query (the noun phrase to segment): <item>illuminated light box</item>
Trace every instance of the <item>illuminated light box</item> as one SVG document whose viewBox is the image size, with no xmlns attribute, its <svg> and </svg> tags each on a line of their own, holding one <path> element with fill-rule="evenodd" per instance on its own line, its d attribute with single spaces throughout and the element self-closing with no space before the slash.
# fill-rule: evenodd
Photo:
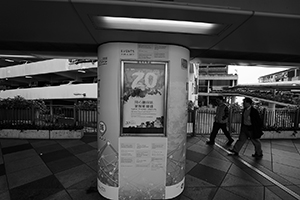
<svg viewBox="0 0 300 200">
<path fill-rule="evenodd" d="M 105 29 L 129 30 L 151 31 L 156 32 L 165 32 L 180 33 L 195 34 L 214 35 L 218 34 L 227 27 L 225 24 L 209 23 L 205 22 L 183 21 L 174 20 L 158 19 L 136 18 L 122 17 L 100 16 L 92 16 L 91 19 L 94 24 L 96 28 Z"/>
</svg>

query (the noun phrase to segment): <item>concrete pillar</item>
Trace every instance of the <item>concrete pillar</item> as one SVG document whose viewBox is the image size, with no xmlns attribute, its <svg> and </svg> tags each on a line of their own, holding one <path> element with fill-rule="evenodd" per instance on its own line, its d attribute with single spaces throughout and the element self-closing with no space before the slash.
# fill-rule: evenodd
<svg viewBox="0 0 300 200">
<path fill-rule="evenodd" d="M 184 190 L 186 147 L 187 105 L 188 95 L 186 86 L 188 73 L 187 68 L 189 62 L 189 50 L 180 46 L 156 44 L 121 43 L 106 43 L 98 47 L 98 168 L 97 185 L 99 193 L 107 199 L 170 199 L 179 195 Z"/>
</svg>

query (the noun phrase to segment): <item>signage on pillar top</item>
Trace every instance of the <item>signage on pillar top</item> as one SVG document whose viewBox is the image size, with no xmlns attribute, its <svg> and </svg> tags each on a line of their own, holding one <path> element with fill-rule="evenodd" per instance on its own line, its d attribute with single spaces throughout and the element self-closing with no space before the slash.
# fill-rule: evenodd
<svg viewBox="0 0 300 200">
<path fill-rule="evenodd" d="M 123 125 L 121 133 L 123 136 L 130 135 L 138 136 L 153 135 L 165 135 L 164 123 L 165 111 L 164 113 L 165 103 L 166 62 L 149 62 L 127 61 L 122 61 L 123 83 L 122 101 L 123 113 L 122 123 Z"/>
</svg>

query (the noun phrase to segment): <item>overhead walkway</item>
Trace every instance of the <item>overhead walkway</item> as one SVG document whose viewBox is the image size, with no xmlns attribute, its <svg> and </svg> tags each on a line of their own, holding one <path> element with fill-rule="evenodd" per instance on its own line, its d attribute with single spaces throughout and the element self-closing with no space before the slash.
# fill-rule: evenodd
<svg viewBox="0 0 300 200">
<path fill-rule="evenodd" d="M 263 140 L 262 145 L 264 156 L 261 160 L 256 160 L 250 156 L 254 152 L 253 145 L 249 142 L 245 144 L 238 157 L 227 156 L 226 138 L 219 135 L 214 146 L 209 146 L 205 144 L 207 137 L 197 136 L 187 139 L 185 188 L 182 194 L 173 200 L 222 200 L 226 199 L 237 200 L 263 200 L 276 199 L 293 200 L 300 199 L 300 140 Z M 94 200 L 106 200 L 96 190 L 97 166 L 97 135 L 89 134 L 78 140 L 22 140 L 0 139 L 0 200 L 26 200 L 30 199 L 47 200 L 81 200 L 85 199 Z"/>
</svg>

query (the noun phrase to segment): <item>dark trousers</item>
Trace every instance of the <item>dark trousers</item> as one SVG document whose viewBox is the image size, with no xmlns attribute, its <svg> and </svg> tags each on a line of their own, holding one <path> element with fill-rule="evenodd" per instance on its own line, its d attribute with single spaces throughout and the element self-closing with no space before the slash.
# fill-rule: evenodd
<svg viewBox="0 0 300 200">
<path fill-rule="evenodd" d="M 213 142 L 214 142 L 217 134 L 219 130 L 220 129 L 221 129 L 229 141 L 232 141 L 233 140 L 232 137 L 231 137 L 229 132 L 228 132 L 226 123 L 222 123 L 214 122 L 213 124 L 213 128 L 211 133 L 210 136 L 210 141 Z"/>
<path fill-rule="evenodd" d="M 241 127 L 241 131 L 239 137 L 239 138 L 236 142 L 233 148 L 234 151 L 238 153 L 241 149 L 245 143 L 248 139 L 249 137 L 255 148 L 255 153 L 258 155 L 262 155 L 262 149 L 260 141 L 261 140 L 257 138 L 253 138 L 253 132 L 251 127 L 250 126 L 242 125 Z"/>
</svg>

